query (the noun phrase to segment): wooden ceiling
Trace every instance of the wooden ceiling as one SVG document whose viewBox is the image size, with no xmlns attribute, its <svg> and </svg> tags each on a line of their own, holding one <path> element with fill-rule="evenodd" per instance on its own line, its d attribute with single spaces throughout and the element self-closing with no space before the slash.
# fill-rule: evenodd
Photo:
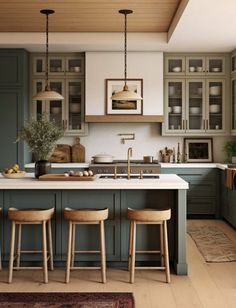
<svg viewBox="0 0 236 308">
<path fill-rule="evenodd" d="M 49 32 L 119 32 L 123 31 L 124 17 L 118 13 L 118 9 L 131 9 L 135 12 L 128 16 L 128 32 L 167 32 L 170 26 L 181 0 L 89 0 L 51 0 L 47 1 L 23 0 L 8 0 L 6 1 L 0 0 L 0 32 L 41 32 L 45 31 L 45 16 L 39 13 L 41 9 L 51 9 L 55 10 L 55 14 L 49 16 Z"/>
</svg>

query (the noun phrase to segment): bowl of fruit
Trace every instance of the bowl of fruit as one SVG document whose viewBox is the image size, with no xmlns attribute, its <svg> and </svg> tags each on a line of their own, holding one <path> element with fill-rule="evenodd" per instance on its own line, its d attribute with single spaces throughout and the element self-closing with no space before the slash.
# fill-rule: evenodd
<svg viewBox="0 0 236 308">
<path fill-rule="evenodd" d="M 14 178 L 12 179 L 23 178 L 25 175 L 25 171 L 20 170 L 20 168 L 18 164 L 15 164 L 5 169 L 4 170 L 2 173 L 3 176 L 7 178 Z"/>
</svg>

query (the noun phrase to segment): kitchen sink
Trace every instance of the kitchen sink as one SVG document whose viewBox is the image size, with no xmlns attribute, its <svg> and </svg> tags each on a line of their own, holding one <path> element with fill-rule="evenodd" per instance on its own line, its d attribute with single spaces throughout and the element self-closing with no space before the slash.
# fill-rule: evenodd
<svg viewBox="0 0 236 308">
<path fill-rule="evenodd" d="M 159 179 L 159 175 L 155 175 L 145 174 L 140 178 L 140 175 L 136 175 L 132 174 L 130 175 L 130 179 L 141 179 L 141 180 L 144 179 Z M 114 175 L 102 175 L 98 178 L 100 179 L 128 179 L 128 178 L 127 174 L 122 174 L 124 175 L 118 175 L 116 176 L 118 177 L 114 178 Z"/>
</svg>

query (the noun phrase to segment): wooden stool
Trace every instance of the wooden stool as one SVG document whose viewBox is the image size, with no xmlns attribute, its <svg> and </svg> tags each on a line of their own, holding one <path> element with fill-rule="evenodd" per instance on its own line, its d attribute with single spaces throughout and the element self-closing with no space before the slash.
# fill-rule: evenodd
<svg viewBox="0 0 236 308">
<path fill-rule="evenodd" d="M 105 283 L 106 281 L 106 266 L 105 245 L 105 241 L 104 222 L 108 217 L 108 208 L 102 209 L 77 209 L 65 208 L 64 213 L 64 217 L 69 221 L 68 230 L 68 245 L 67 258 L 66 273 L 65 282 L 68 283 L 70 278 L 70 269 L 101 269 L 102 282 Z M 100 251 L 75 251 L 75 245 L 76 225 L 80 224 L 100 224 Z M 100 253 L 101 259 L 101 267 L 74 267 L 74 259 L 75 253 Z"/>
<path fill-rule="evenodd" d="M 48 273 L 47 262 L 50 258 L 50 269 L 53 270 L 53 254 L 52 243 L 51 222 L 54 212 L 54 208 L 46 209 L 23 209 L 9 208 L 8 212 L 8 216 L 12 223 L 11 243 L 10 250 L 9 270 L 9 274 L 8 283 L 12 283 L 13 269 L 43 269 L 44 277 L 44 283 L 48 283 Z M 22 225 L 29 224 L 31 225 L 40 224 L 42 225 L 42 250 L 36 251 L 22 251 L 21 247 Z M 21 253 L 42 253 L 43 257 L 43 267 L 20 267 L 20 259 Z M 17 240 L 16 257 L 14 254 L 16 226 L 18 225 L 18 236 Z M 46 225 L 48 225 L 49 251 L 49 257 L 47 254 L 47 246 Z M 16 258 L 16 265 L 14 268 L 14 261 Z"/>
<path fill-rule="evenodd" d="M 167 220 L 171 219 L 171 210 L 169 209 L 164 210 L 150 209 L 134 209 L 128 208 L 128 218 L 131 220 L 130 225 L 129 251 L 129 263 L 130 279 L 130 283 L 134 283 L 134 274 L 135 268 L 140 269 L 154 269 L 165 270 L 166 276 L 166 282 L 170 282 L 169 260 L 168 249 L 167 224 Z M 154 251 L 136 251 L 136 224 L 158 224 L 160 227 L 160 250 Z M 135 267 L 135 253 L 159 253 L 161 256 L 161 267 Z"/>
</svg>

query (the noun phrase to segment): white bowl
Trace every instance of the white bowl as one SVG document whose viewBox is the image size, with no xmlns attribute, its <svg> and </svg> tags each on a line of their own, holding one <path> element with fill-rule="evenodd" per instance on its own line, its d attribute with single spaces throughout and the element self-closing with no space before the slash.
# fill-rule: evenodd
<svg viewBox="0 0 236 308">
<path fill-rule="evenodd" d="M 220 107 L 222 107 L 218 104 L 213 104 L 209 106 L 209 109 L 210 113 L 219 113 L 220 111 Z"/>
<path fill-rule="evenodd" d="M 212 72 L 220 72 L 220 68 L 218 67 L 214 67 L 216 68 L 212 68 Z"/>
<path fill-rule="evenodd" d="M 51 113 L 54 114 L 60 114 L 61 112 L 61 107 L 51 107 Z"/>
<path fill-rule="evenodd" d="M 174 72 L 181 72 L 181 67 L 175 67 L 171 70 Z"/>
<path fill-rule="evenodd" d="M 202 72 L 203 70 L 203 68 L 201 67 L 197 67 L 197 72 Z"/>
<path fill-rule="evenodd" d="M 178 114 L 182 112 L 182 107 L 180 106 L 174 106 L 172 107 L 173 113 L 174 113 Z"/>
<path fill-rule="evenodd" d="M 78 103 L 70 103 L 70 107 L 69 105 L 70 109 L 70 112 L 73 113 L 79 113 L 81 110 L 81 105 Z"/>
<path fill-rule="evenodd" d="M 189 67 L 189 71 L 191 72 L 195 72 L 195 67 Z"/>
<path fill-rule="evenodd" d="M 221 93 L 221 87 L 219 86 L 211 86 L 209 89 L 209 91 L 210 95 L 215 96 L 222 94 Z"/>
<path fill-rule="evenodd" d="M 189 109 L 189 113 L 192 114 L 200 114 L 200 107 L 190 107 Z"/>
</svg>

